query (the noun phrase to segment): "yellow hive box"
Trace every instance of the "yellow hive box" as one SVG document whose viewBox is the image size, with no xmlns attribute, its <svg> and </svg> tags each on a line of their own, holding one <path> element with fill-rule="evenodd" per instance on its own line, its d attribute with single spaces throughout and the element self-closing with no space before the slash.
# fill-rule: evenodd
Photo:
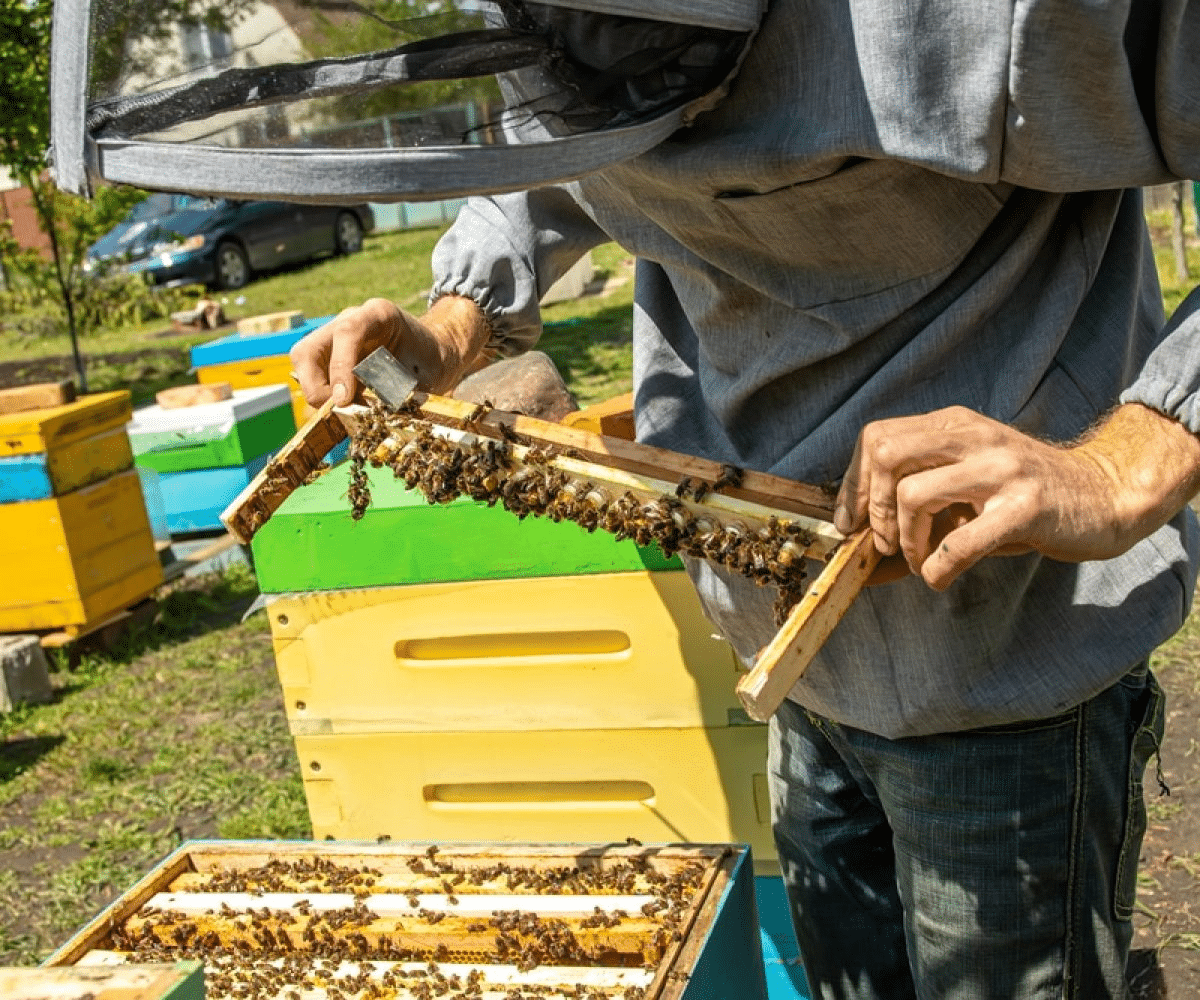
<svg viewBox="0 0 1200 1000">
<path fill-rule="evenodd" d="M 46 453 L 50 455 L 66 446 L 92 438 L 107 431 L 124 425 L 132 416 L 131 396 L 127 390 L 85 396 L 65 405 L 0 415 L 0 457 Z"/>
<path fill-rule="evenodd" d="M 292 377 L 292 365 L 288 354 L 246 359 L 202 366 L 196 369 L 198 381 L 203 384 L 227 381 L 234 389 L 253 388 L 270 385 L 288 385 L 291 396 L 294 417 L 297 428 L 302 426 L 312 412 L 297 383 Z"/>
<path fill-rule="evenodd" d="M 771 829 L 766 777 L 766 726 L 713 728 L 444 733 L 387 733 L 296 737 L 314 838 L 531 841 L 621 841 L 630 836 L 644 842 L 737 842 L 750 844 L 762 874 L 778 867 Z"/>
<path fill-rule="evenodd" d="M 734 692 L 739 669 L 730 645 L 715 635 L 684 572 L 637 572 L 428 584 L 305 594 L 275 600 L 269 609 L 277 666 L 293 734 L 420 731 L 719 727 L 748 722 Z"/>
<path fill-rule="evenodd" d="M 48 629 L 100 621 L 151 593 L 163 578 L 137 473 L 131 469 L 102 482 L 55 498 L 0 505 L 0 562 L 6 569 L 0 576 L 0 631 Z"/>
</svg>

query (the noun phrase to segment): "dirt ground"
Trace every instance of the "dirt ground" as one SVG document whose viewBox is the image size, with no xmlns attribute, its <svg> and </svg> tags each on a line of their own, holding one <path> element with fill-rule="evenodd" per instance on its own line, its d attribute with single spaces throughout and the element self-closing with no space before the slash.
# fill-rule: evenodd
<svg viewBox="0 0 1200 1000">
<path fill-rule="evenodd" d="M 1184 631 L 1158 653 L 1154 666 L 1167 697 L 1167 725 L 1161 756 L 1162 776 L 1171 794 L 1160 795 L 1152 761 L 1145 780 L 1149 825 L 1142 852 L 1134 944 L 1129 969 L 1133 1000 L 1179 999 L 1200 997 L 1200 724 L 1200 616 L 1195 613 Z"/>
</svg>

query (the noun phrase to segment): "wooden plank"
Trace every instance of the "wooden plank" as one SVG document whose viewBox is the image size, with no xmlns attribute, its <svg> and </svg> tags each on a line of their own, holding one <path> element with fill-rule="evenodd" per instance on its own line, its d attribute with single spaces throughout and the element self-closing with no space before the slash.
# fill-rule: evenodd
<svg viewBox="0 0 1200 1000">
<path fill-rule="evenodd" d="M 221 520 L 237 541 L 247 545 L 257 530 L 279 507 L 294 489 L 304 484 L 317 469 L 327 453 L 347 436 L 344 425 L 333 413 L 332 399 L 323 404 L 267 465 L 230 504 L 221 515 Z"/>
<path fill-rule="evenodd" d="M 406 867 L 398 871 L 385 871 L 371 876 L 372 883 L 368 892 L 404 896 L 414 892 L 425 894 L 443 893 L 442 886 L 446 876 L 436 873 L 416 873 Z M 499 874 L 479 882 L 464 882 L 455 888 L 461 900 L 466 894 L 520 897 L 536 896 L 540 893 L 538 887 L 520 884 L 510 885 L 504 875 Z M 211 891 L 212 877 L 207 871 L 183 872 L 165 888 L 168 892 L 201 894 Z M 290 876 L 286 873 L 277 873 L 271 879 L 280 892 L 289 891 L 310 893 L 315 890 L 311 881 Z M 653 894 L 653 886 L 644 875 L 636 875 L 629 888 L 636 894 Z M 590 897 L 596 901 L 615 898 L 595 891 Z M 513 903 L 508 909 L 524 908 L 519 904 Z M 472 866 L 459 863 L 459 867 L 468 870 Z"/>
<path fill-rule="evenodd" d="M 288 310 L 237 319 L 236 326 L 237 333 L 244 335 L 286 331 L 301 326 L 304 322 L 304 313 L 300 310 Z"/>
<path fill-rule="evenodd" d="M 40 383 L 4 389 L 0 389 L 0 414 L 6 414 L 66 405 L 76 399 L 76 389 L 73 380 L 61 380 L 63 381 Z"/>
<path fill-rule="evenodd" d="M 598 989 L 609 988 L 646 987 L 652 979 L 652 971 L 638 968 L 599 966 L 540 966 L 526 971 L 510 964 L 473 964 L 450 962 L 438 962 L 438 970 L 446 978 L 457 976 L 465 982 L 474 973 L 483 985 L 551 987 L 562 985 L 582 985 Z M 380 981 L 390 972 L 424 979 L 428 972 L 428 962 L 403 962 L 376 960 L 358 961 L 342 961 L 337 966 L 325 966 L 325 974 L 332 979 L 354 976 L 364 973 L 373 981 Z M 126 963 L 129 953 L 98 949 L 83 956 L 77 966 L 112 966 Z M 209 959 L 213 967 L 218 969 L 236 963 L 236 958 Z M 271 968 L 284 968 L 285 959 L 273 959 L 262 964 Z"/>
<path fill-rule="evenodd" d="M 537 419 L 499 411 L 481 413 L 475 404 L 422 392 L 413 392 L 414 416 L 451 427 L 467 427 L 474 432 L 496 439 L 505 439 L 504 427 L 540 447 L 573 452 L 580 459 L 635 474 L 669 482 L 673 488 L 685 479 L 711 484 L 721 481 L 727 470 L 721 463 L 614 437 L 609 437 Z M 739 485 L 723 485 L 717 490 L 720 494 L 828 522 L 832 521 L 834 494 L 819 487 L 752 470 L 743 470 Z M 366 411 L 366 407 L 341 407 L 336 412 L 351 429 Z"/>
<path fill-rule="evenodd" d="M 135 941 L 156 941 L 167 946 L 176 944 L 175 929 L 184 925 L 201 939 L 210 936 L 232 951 L 261 948 L 261 932 L 266 927 L 278 941 L 287 941 L 287 950 L 313 950 L 318 941 L 323 945 L 345 940 L 348 932 L 370 952 L 387 954 L 391 950 L 415 952 L 417 956 L 431 956 L 441 948 L 453 953 L 463 953 L 486 961 L 494 955 L 503 959 L 503 949 L 491 920 L 477 916 L 444 916 L 440 913 L 399 917 L 356 918 L 339 925 L 335 933 L 324 920 L 299 912 L 267 918 L 256 911 L 252 914 L 215 912 L 175 919 L 171 913 L 134 914 L 122 922 L 123 931 Z M 605 964 L 640 965 L 650 957 L 657 957 L 656 934 L 660 927 L 659 920 L 636 913 L 612 926 L 584 926 L 581 920 L 563 920 L 581 949 L 591 954 L 606 956 Z M 512 930 L 512 937 L 525 938 L 524 932 Z"/>
<path fill-rule="evenodd" d="M 173 387 L 158 391 L 154 397 L 158 405 L 164 409 L 175 409 L 228 400 L 232 398 L 233 389 L 229 381 Z"/>
<path fill-rule="evenodd" d="M 185 574 L 188 570 L 222 554 L 237 545 L 238 541 L 233 535 L 226 533 L 208 545 L 189 553 L 166 564 L 163 569 L 163 582 L 170 582 Z"/>
<path fill-rule="evenodd" d="M 760 655 L 754 667 L 738 681 L 737 693 L 748 714 L 759 722 L 769 720 L 848 609 L 881 559 L 871 530 L 867 528 L 850 537 L 834 555 L 805 595 L 792 611 L 784 625 Z"/>
<path fill-rule="evenodd" d="M 711 865 L 705 874 L 699 888 L 690 902 L 683 920 L 673 935 L 670 943 L 657 968 L 654 979 L 646 991 L 646 1000 L 659 1000 L 662 996 L 677 995 L 683 991 L 670 989 L 671 973 L 678 970 L 681 951 L 691 938 L 691 933 L 704 904 L 713 898 L 717 886 L 728 880 L 731 864 L 729 858 L 725 858 L 722 864 Z"/>
<path fill-rule="evenodd" d="M 631 441 L 635 439 L 633 392 L 628 392 L 569 414 L 559 422 L 565 426 L 579 429 L 611 437 L 616 437 Z"/>
<path fill-rule="evenodd" d="M 379 917 L 414 916 L 420 911 L 466 916 L 487 916 L 499 910 L 519 910 L 545 917 L 584 917 L 599 911 L 610 913 L 619 910 L 631 915 L 657 899 L 653 894 L 629 895 L 576 895 L 481 893 L 472 886 L 465 886 L 461 893 L 371 893 L 363 899 L 363 907 Z M 357 897 L 350 893 L 328 892 L 173 892 L 157 893 L 146 905 L 159 909 L 193 915 L 225 910 L 268 910 L 286 914 L 303 905 L 313 912 L 326 912 L 354 907 Z"/>
<path fill-rule="evenodd" d="M 203 968 L 200 962 L 191 961 L 172 964 L 148 965 L 89 965 L 64 968 L 0 968 L 0 996 L 8 1000 L 203 1000 Z"/>
<path fill-rule="evenodd" d="M 183 845 L 153 868 L 131 888 L 110 904 L 85 925 L 68 941 L 46 959 L 42 965 L 50 967 L 75 965 L 87 952 L 106 946 L 110 940 L 112 929 L 141 908 L 149 898 L 183 872 L 194 869 L 189 845 Z"/>
<path fill-rule="evenodd" d="M 725 845 L 701 844 L 645 846 L 620 844 L 556 843 L 523 844 L 458 842 L 437 847 L 436 860 L 452 863 L 463 870 L 492 867 L 499 862 L 550 872 L 565 866 L 602 868 L 644 859 L 651 869 L 671 873 L 690 863 L 715 860 L 724 856 Z M 274 841 L 194 841 L 175 852 L 186 852 L 189 864 L 171 877 L 175 878 L 184 871 L 203 873 L 257 868 L 277 860 L 285 862 L 317 858 L 350 868 L 368 867 L 384 874 L 409 871 L 410 858 L 426 856 L 427 844 L 383 841 L 379 843 L 323 841 L 304 842 Z"/>
</svg>

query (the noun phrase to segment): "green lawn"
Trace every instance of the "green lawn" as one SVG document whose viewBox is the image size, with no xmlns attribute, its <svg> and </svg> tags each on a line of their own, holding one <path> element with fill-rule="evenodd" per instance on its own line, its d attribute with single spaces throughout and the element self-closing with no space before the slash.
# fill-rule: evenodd
<svg viewBox="0 0 1200 1000">
<path fill-rule="evenodd" d="M 348 257 L 328 258 L 261 278 L 237 293 L 216 293 L 230 322 L 253 315 L 299 308 L 309 318 L 331 314 L 375 296 L 388 297 L 413 313 L 423 313 L 431 284 L 430 255 L 441 228 L 368 235 L 362 252 Z M 632 296 L 632 265 L 620 249 L 610 244 L 593 253 L 598 280 L 614 279 L 611 293 L 547 307 L 543 314 L 548 329 L 540 346 L 555 359 L 583 404 L 630 389 L 630 324 Z M 140 325 L 103 330 L 86 338 L 81 345 L 88 364 L 89 389 L 132 388 L 137 403 L 145 400 L 162 387 L 195 381 L 189 373 L 188 349 L 219 335 L 212 332 L 174 333 L 168 321 L 158 320 Z M 0 384 L 15 384 L 55 375 L 34 362 L 46 356 L 66 357 L 71 349 L 66 336 L 33 337 L 17 333 L 11 323 L 0 324 L 0 362 L 28 362 L 13 366 Z"/>
</svg>

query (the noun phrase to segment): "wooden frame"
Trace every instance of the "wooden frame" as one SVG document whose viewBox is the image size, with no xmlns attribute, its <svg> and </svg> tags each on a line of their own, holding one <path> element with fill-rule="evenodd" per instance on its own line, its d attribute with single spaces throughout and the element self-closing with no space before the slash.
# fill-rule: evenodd
<svg viewBox="0 0 1200 1000">
<path fill-rule="evenodd" d="M 525 970 L 501 960 L 470 964 L 497 983 L 523 982 L 561 986 L 566 996 L 582 975 L 589 986 L 613 997 L 637 995 L 647 1000 L 686 1000 L 690 973 L 714 930 L 733 880 L 750 878 L 746 847 L 720 845 L 530 845 L 256 842 L 215 841 L 184 844 L 47 959 L 46 966 L 94 965 L 125 961 L 124 954 L 112 950 L 117 929 L 153 931 L 171 892 L 187 894 L 198 926 L 226 941 L 250 941 L 247 919 L 273 908 L 299 927 L 325 894 L 314 887 L 320 876 L 304 875 L 292 887 L 309 902 L 252 895 L 250 909 L 239 910 L 240 897 L 220 892 L 196 898 L 212 876 L 247 875 L 273 861 L 290 865 L 332 863 L 367 880 L 351 886 L 364 908 L 374 896 L 394 907 L 397 898 L 415 894 L 418 916 L 377 917 L 374 923 L 390 929 L 388 942 L 426 941 L 427 951 L 441 953 L 439 942 L 455 954 L 476 949 L 493 931 L 474 931 L 477 946 L 463 943 L 489 896 L 503 909 L 514 905 L 506 872 L 543 873 L 548 880 L 563 870 L 623 872 L 621 886 L 631 888 L 635 895 L 611 895 L 605 889 L 587 900 L 610 905 L 589 911 L 581 903 L 579 883 L 565 896 L 544 896 L 537 887 L 519 879 L 516 888 L 521 913 L 552 912 L 557 900 L 567 901 L 576 913 L 553 918 L 604 960 L 583 966 L 549 960 Z M 639 900 L 638 891 L 654 894 L 656 882 L 630 871 L 689 878 L 694 887 L 669 924 L 659 925 L 658 913 L 667 911 L 666 903 L 624 915 L 608 927 L 595 916 L 616 901 Z M 427 890 L 448 878 L 438 864 L 455 873 L 479 872 L 481 884 L 461 880 L 452 890 L 479 903 L 470 914 L 435 919 L 430 926 L 415 926 L 429 920 Z M 290 932 L 297 949 L 323 959 L 331 938 Z M 651 968 L 629 960 L 638 954 L 659 956 Z M 731 976 L 752 976 L 754 955 L 747 957 L 749 971 L 730 970 Z M 359 971 L 374 960 L 364 957 L 351 959 Z M 507 992 L 500 985 L 491 990 L 485 985 L 483 997 Z M 390 970 L 406 964 L 402 961 L 379 963 Z M 455 909 L 444 897 L 439 913 Z M 730 914 L 741 925 L 751 914 Z M 750 988 L 748 999 L 766 995 Z M 341 958 L 340 945 L 327 954 Z M 642 992 L 625 994 L 630 985 Z"/>
</svg>

